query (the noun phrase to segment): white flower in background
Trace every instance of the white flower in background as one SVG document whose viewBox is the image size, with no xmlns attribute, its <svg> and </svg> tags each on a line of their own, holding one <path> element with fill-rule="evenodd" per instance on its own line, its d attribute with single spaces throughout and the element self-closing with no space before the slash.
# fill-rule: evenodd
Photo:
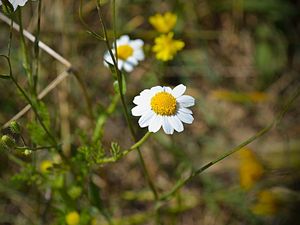
<svg viewBox="0 0 300 225">
<path fill-rule="evenodd" d="M 130 40 L 129 36 L 125 35 L 122 35 L 116 42 L 117 46 L 118 64 L 118 69 L 120 70 L 124 69 L 127 72 L 131 72 L 136 65 L 138 65 L 138 61 L 140 61 L 144 60 L 145 55 L 144 57 L 143 47 L 144 43 L 141 39 L 131 40 Z M 108 51 L 104 54 L 104 65 L 108 66 L 107 62 L 108 63 L 113 64 L 113 61 Z M 112 51 L 114 55 L 116 54 L 115 47 L 113 43 L 113 47 Z"/>
<path fill-rule="evenodd" d="M 140 95 L 136 96 L 133 101 L 137 105 L 132 110 L 132 116 L 141 116 L 138 122 L 141 128 L 149 126 L 148 127 L 149 132 L 156 132 L 162 127 L 166 134 L 173 134 L 174 130 L 178 132 L 182 132 L 184 130 L 183 123 L 191 124 L 194 119 L 192 115 L 193 114 L 191 110 L 186 107 L 192 107 L 195 103 L 195 99 L 192 97 L 187 95 L 183 95 L 187 87 L 181 84 L 172 89 L 170 87 L 166 87 L 156 86 L 145 90 L 140 93 Z"/>
<path fill-rule="evenodd" d="M 16 10 L 18 6 L 24 6 L 28 0 L 8 0 L 12 5 L 14 9 L 15 10 Z M 0 7 L 2 5 L 2 1 L 0 0 Z"/>
</svg>

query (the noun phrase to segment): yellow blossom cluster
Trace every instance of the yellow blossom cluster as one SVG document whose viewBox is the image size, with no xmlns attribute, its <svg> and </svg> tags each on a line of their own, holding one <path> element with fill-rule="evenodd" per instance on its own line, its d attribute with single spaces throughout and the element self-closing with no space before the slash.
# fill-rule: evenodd
<svg viewBox="0 0 300 225">
<path fill-rule="evenodd" d="M 177 15 L 174 14 L 169 12 L 164 13 L 166 14 L 157 14 L 149 18 L 150 23 L 157 31 L 161 33 L 161 35 L 155 38 L 155 43 L 152 49 L 156 54 L 156 58 L 159 60 L 164 61 L 168 61 L 173 59 L 177 52 L 181 50 L 185 45 L 186 44 L 182 41 L 173 39 L 174 33 L 170 31 L 175 27 L 177 20 Z"/>
</svg>

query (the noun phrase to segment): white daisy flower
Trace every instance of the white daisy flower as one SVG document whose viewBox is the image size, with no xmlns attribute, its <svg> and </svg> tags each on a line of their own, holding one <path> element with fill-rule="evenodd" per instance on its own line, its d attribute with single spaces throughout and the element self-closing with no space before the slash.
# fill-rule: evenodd
<svg viewBox="0 0 300 225">
<path fill-rule="evenodd" d="M 140 61 L 144 60 L 145 56 L 144 57 L 143 47 L 144 43 L 141 39 L 131 40 L 130 40 L 129 36 L 125 35 L 123 35 L 117 40 L 116 41 L 117 48 L 118 62 L 118 69 L 121 70 L 123 69 L 128 72 L 131 72 L 136 65 L 138 65 L 138 61 Z M 109 65 L 107 63 L 113 64 L 113 61 L 108 51 L 104 54 L 104 65 L 107 66 Z M 113 47 L 112 51 L 115 56 L 115 47 L 113 43 Z"/>
<path fill-rule="evenodd" d="M 14 9 L 15 10 L 16 10 L 18 6 L 24 6 L 25 4 L 28 0 L 8 0 L 12 5 Z M 2 5 L 2 1 L 0 0 L 0 7 Z"/>
<path fill-rule="evenodd" d="M 188 107 L 195 105 L 195 99 L 188 95 L 183 95 L 187 87 L 181 84 L 172 89 L 170 87 L 166 87 L 156 86 L 145 90 L 140 93 L 140 95 L 136 96 L 133 101 L 137 105 L 132 110 L 132 116 L 141 116 L 138 122 L 141 128 L 149 126 L 148 127 L 149 132 L 156 132 L 162 127 L 166 134 L 173 134 L 174 130 L 178 132 L 182 132 L 184 130 L 183 123 L 191 124 L 194 119 L 192 115 L 192 111 Z"/>
</svg>

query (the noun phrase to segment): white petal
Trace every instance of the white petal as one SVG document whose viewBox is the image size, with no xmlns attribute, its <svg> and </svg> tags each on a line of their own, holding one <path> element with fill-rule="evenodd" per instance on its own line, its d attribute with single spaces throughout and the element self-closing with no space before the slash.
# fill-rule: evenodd
<svg viewBox="0 0 300 225">
<path fill-rule="evenodd" d="M 191 114 L 181 113 L 183 112 L 178 112 L 176 115 L 181 121 L 185 123 L 190 124 L 192 123 L 194 119 L 192 115 Z"/>
<path fill-rule="evenodd" d="M 143 50 L 141 49 L 137 50 L 135 50 L 133 54 L 134 57 L 140 61 L 144 60 L 145 56 Z"/>
<path fill-rule="evenodd" d="M 150 89 L 147 89 L 143 90 L 140 94 L 140 96 L 146 96 L 147 95 L 148 96 L 152 94 L 150 93 L 152 93 Z"/>
<path fill-rule="evenodd" d="M 121 70 L 122 70 L 122 69 L 124 65 L 124 61 L 119 59 L 118 62 L 118 69 Z"/>
<path fill-rule="evenodd" d="M 193 113 L 190 109 L 183 107 L 179 107 L 178 111 L 181 112 L 189 114 L 193 114 Z"/>
<path fill-rule="evenodd" d="M 107 62 L 111 64 L 113 64 L 113 61 L 108 51 L 106 52 L 105 53 L 103 59 L 104 57 L 104 65 L 108 66 Z"/>
<path fill-rule="evenodd" d="M 126 61 L 127 62 L 130 64 L 134 66 L 138 65 L 138 60 L 134 57 L 133 56 L 129 57 Z"/>
<path fill-rule="evenodd" d="M 129 44 L 130 39 L 128 35 L 124 35 L 120 37 L 116 42 L 117 42 L 117 46 L 119 46 Z"/>
<path fill-rule="evenodd" d="M 149 94 L 140 95 L 135 97 L 133 101 L 133 103 L 135 103 L 137 105 L 148 105 L 146 104 L 150 105 L 151 93 L 147 93 Z"/>
<path fill-rule="evenodd" d="M 134 104 L 139 105 L 143 104 L 145 100 L 145 98 L 143 96 L 139 95 L 140 96 L 135 96 L 133 102 Z"/>
<path fill-rule="evenodd" d="M 130 42 L 130 46 L 131 46 L 135 49 L 139 49 L 143 47 L 144 43 L 143 40 L 139 39 L 135 39 L 137 40 L 133 40 Z"/>
<path fill-rule="evenodd" d="M 151 120 L 148 128 L 149 132 L 154 132 L 154 133 L 158 131 L 162 125 L 162 116 L 156 115 L 154 115 Z"/>
<path fill-rule="evenodd" d="M 173 134 L 174 130 L 174 129 L 170 123 L 169 124 L 168 118 L 167 116 L 163 116 L 163 124 L 162 122 L 163 129 L 166 134 Z"/>
<path fill-rule="evenodd" d="M 163 88 L 165 92 L 167 92 L 171 94 L 172 94 L 172 89 L 169 87 L 164 86 Z"/>
<path fill-rule="evenodd" d="M 186 86 L 182 84 L 178 85 L 172 90 L 173 97 L 174 96 L 176 98 L 180 97 L 186 90 Z"/>
<path fill-rule="evenodd" d="M 143 115 L 146 111 L 150 109 L 150 106 L 148 107 L 143 106 L 139 105 L 137 106 L 134 107 L 134 109 L 133 107 L 131 111 L 133 116 L 139 116 Z"/>
<path fill-rule="evenodd" d="M 195 99 L 192 97 L 187 95 L 183 95 L 177 98 L 178 103 L 179 101 L 180 106 L 185 107 L 189 107 L 195 105 Z"/>
<path fill-rule="evenodd" d="M 162 92 L 163 90 L 164 89 L 160 86 L 155 86 L 150 89 L 152 92 L 153 93 Z"/>
<path fill-rule="evenodd" d="M 152 118 L 155 114 L 152 110 L 148 110 L 146 113 L 141 116 L 138 122 L 141 128 L 142 126 L 142 128 L 145 127 L 149 126 L 150 122 L 151 122 Z"/>
<path fill-rule="evenodd" d="M 125 71 L 127 72 L 131 72 L 133 69 L 134 68 L 133 65 L 132 65 L 129 63 L 125 62 L 123 65 Z"/>
<path fill-rule="evenodd" d="M 176 116 L 170 116 L 169 118 L 168 116 L 168 120 L 169 122 L 172 126 L 177 132 L 182 132 L 184 129 L 183 125 L 179 118 Z"/>
</svg>

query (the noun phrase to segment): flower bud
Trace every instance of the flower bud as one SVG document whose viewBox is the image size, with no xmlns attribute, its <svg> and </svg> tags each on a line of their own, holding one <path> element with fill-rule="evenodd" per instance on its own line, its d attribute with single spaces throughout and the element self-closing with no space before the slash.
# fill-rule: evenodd
<svg viewBox="0 0 300 225">
<path fill-rule="evenodd" d="M 29 155 L 33 152 L 31 151 L 33 150 L 28 149 L 24 150 L 24 155 L 28 156 Z"/>
<path fill-rule="evenodd" d="M 1 146 L 2 144 L 5 148 L 9 149 L 14 147 L 16 143 L 15 144 L 15 140 L 11 137 L 7 135 L 3 135 L 1 138 L 0 143 L 1 141 Z"/>
<path fill-rule="evenodd" d="M 9 128 L 13 134 L 20 134 L 21 130 L 20 126 L 19 125 L 16 121 L 12 121 L 9 126 Z"/>
</svg>

